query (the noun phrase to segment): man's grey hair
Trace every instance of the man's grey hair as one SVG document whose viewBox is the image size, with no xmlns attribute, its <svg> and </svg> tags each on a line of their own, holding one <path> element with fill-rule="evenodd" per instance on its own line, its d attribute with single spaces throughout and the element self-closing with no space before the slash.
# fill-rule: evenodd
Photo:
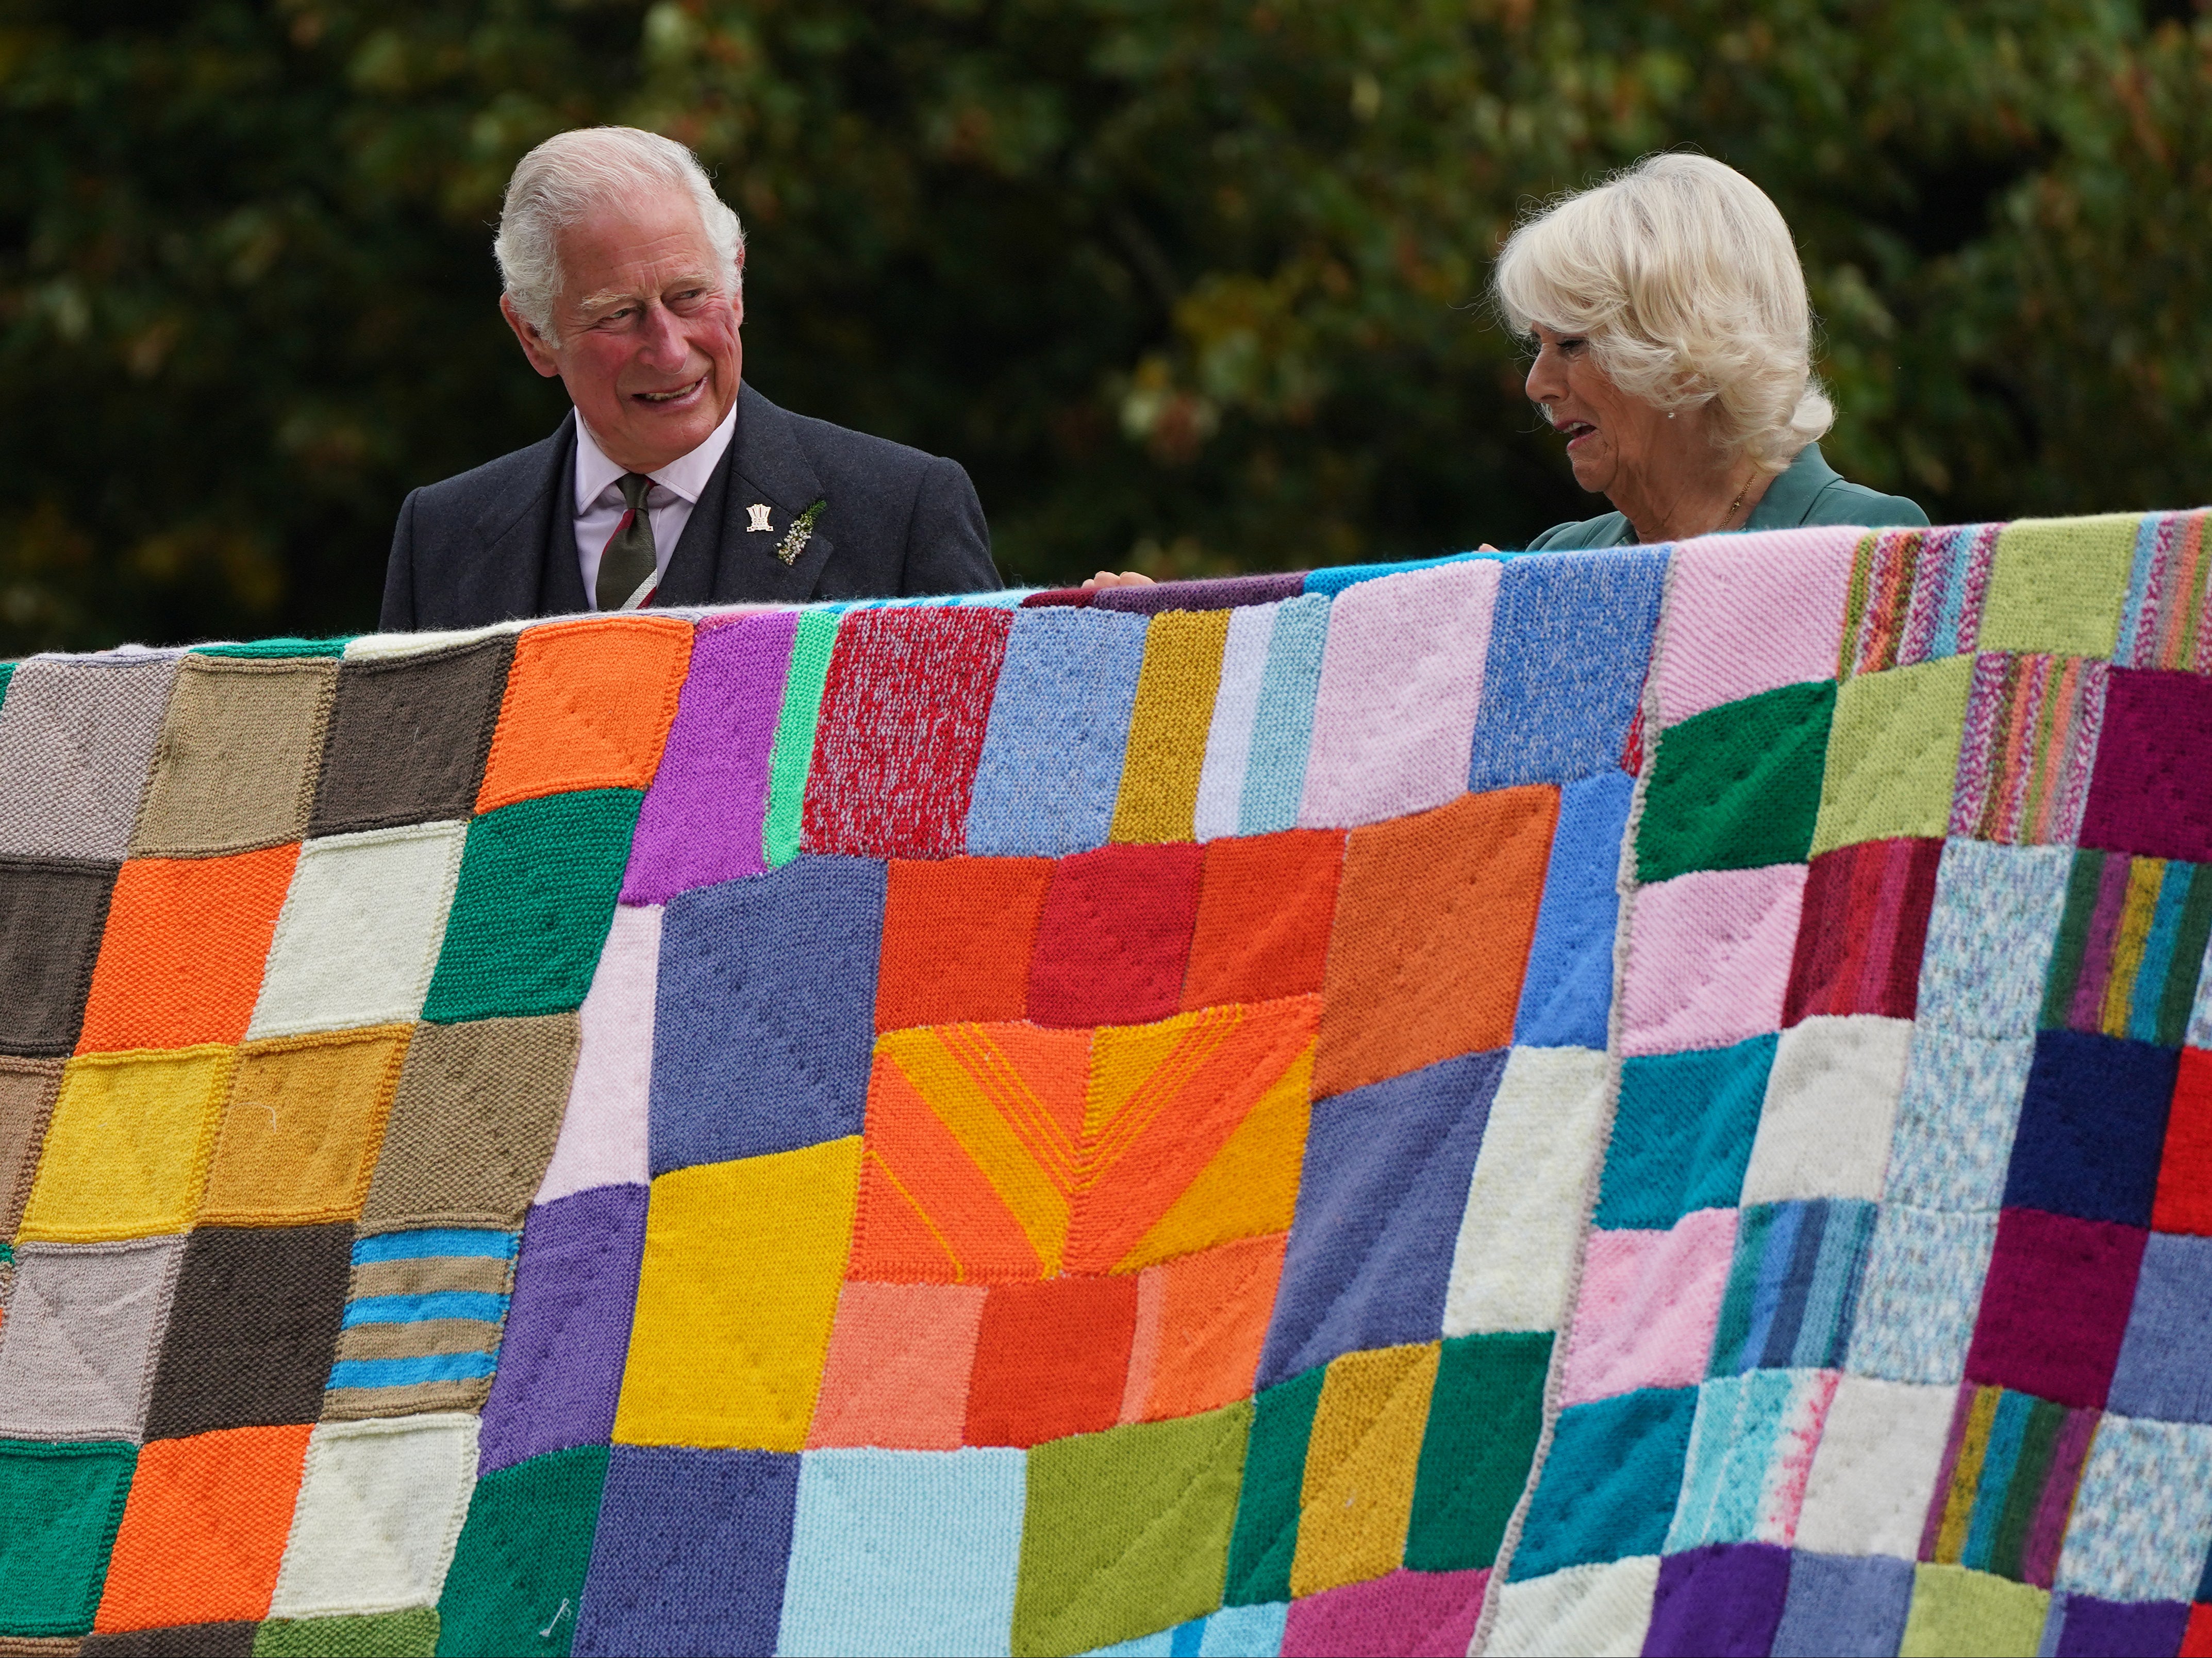
<svg viewBox="0 0 2212 1658">
<path fill-rule="evenodd" d="M 541 143 L 518 161 L 506 188 L 494 249 L 507 294 L 518 311 L 550 343 L 558 344 L 552 309 L 562 282 L 556 239 L 559 229 L 599 207 L 623 203 L 641 190 L 679 188 L 690 192 L 715 255 L 726 290 L 733 298 L 741 292 L 744 235 L 737 214 L 720 200 L 693 151 L 672 139 L 629 126 L 602 126 L 563 131 Z"/>
</svg>

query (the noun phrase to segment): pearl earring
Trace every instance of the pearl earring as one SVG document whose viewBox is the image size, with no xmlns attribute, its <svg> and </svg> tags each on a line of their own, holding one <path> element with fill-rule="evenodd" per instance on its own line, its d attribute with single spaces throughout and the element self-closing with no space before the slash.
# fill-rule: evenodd
<svg viewBox="0 0 2212 1658">
<path fill-rule="evenodd" d="M 1671 421 L 1676 417 L 1676 411 L 1669 411 L 1667 416 L 1667 418 Z"/>
</svg>

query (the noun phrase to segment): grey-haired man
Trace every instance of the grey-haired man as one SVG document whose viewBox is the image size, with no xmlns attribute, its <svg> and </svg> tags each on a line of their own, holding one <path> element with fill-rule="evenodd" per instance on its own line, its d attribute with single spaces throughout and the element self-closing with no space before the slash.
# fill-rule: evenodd
<svg viewBox="0 0 2212 1658">
<path fill-rule="evenodd" d="M 520 161 L 507 185 L 495 249 L 506 288 L 499 304 L 533 368 L 562 380 L 575 407 L 549 439 L 409 495 L 399 512 L 380 614 L 386 630 L 461 628 L 525 616 L 655 605 L 887 597 L 998 588 L 982 509 L 963 468 L 949 459 L 782 410 L 742 381 L 744 231 L 686 148 L 637 129 L 605 127 L 565 132 L 544 143 Z"/>
</svg>

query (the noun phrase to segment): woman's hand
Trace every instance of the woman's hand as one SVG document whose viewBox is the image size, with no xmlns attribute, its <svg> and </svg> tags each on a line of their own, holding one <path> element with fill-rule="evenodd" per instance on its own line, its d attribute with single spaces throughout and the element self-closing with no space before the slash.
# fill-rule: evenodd
<svg viewBox="0 0 2212 1658">
<path fill-rule="evenodd" d="M 1082 591 L 1155 585 L 1152 578 L 1138 572 L 1129 571 L 1116 573 L 1102 570 L 1081 584 Z"/>
</svg>

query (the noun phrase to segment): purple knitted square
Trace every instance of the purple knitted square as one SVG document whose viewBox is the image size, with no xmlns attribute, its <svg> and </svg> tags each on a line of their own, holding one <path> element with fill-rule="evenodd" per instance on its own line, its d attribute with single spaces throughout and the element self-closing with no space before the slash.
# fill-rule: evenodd
<svg viewBox="0 0 2212 1658">
<path fill-rule="evenodd" d="M 2199 862 L 2212 860 L 2212 800 L 2201 784 L 2212 768 L 2212 680 L 2192 672 L 2118 669 L 2112 671 L 2093 779 L 2078 842 L 2084 847 Z"/>
<path fill-rule="evenodd" d="M 2064 1597 L 2062 1628 L 2054 1649 L 2056 1658 L 2103 1658 L 2111 1654 L 2124 1658 L 2164 1658 L 2179 1651 L 2189 1620 L 2190 1605 L 2177 1601 L 2124 1603 L 2075 1594 Z"/>
<path fill-rule="evenodd" d="M 1766 1658 L 1784 1608 L 1790 1571 L 1790 1551 L 1776 1546 L 1757 1543 L 1707 1546 L 1662 1558 L 1644 1649 L 1646 1655 L 1711 1655 L 1717 1658 Z"/>
<path fill-rule="evenodd" d="M 641 811 L 622 895 L 625 903 L 658 903 L 689 889 L 760 873 L 765 869 L 762 830 L 769 791 L 771 755 L 798 613 L 788 610 L 745 616 L 698 629 L 678 711 L 660 762 Z"/>
<path fill-rule="evenodd" d="M 480 1440 L 480 1477 L 542 1453 L 608 1442 L 619 1395 L 642 1254 L 648 1188 L 641 1185 L 613 1185 L 590 1189 L 532 1207 L 526 1219 L 494 1385 L 484 1408 Z"/>
</svg>

